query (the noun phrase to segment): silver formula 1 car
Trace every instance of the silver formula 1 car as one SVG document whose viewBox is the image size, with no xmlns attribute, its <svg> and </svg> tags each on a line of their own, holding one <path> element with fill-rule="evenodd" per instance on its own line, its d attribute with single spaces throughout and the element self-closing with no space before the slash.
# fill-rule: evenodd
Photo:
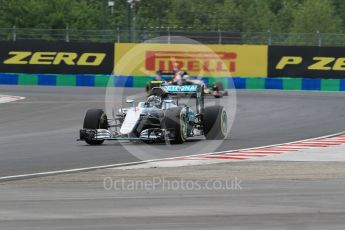
<svg viewBox="0 0 345 230">
<path fill-rule="evenodd" d="M 120 108 L 117 113 L 110 120 L 102 109 L 92 109 L 88 110 L 84 119 L 83 129 L 80 130 L 80 139 L 91 145 L 100 145 L 106 140 L 121 140 L 142 141 L 146 143 L 161 142 L 168 142 L 172 144 L 183 144 L 188 138 L 196 136 L 204 136 L 208 139 L 224 139 L 227 134 L 227 114 L 225 110 L 222 106 L 216 105 L 204 108 L 204 96 L 202 86 L 198 85 L 163 85 L 152 89 L 146 101 L 135 104 L 134 100 L 126 100 L 133 106 L 126 108 Z M 183 97 L 187 97 L 195 101 L 194 109 L 190 106 L 179 103 Z"/>
</svg>

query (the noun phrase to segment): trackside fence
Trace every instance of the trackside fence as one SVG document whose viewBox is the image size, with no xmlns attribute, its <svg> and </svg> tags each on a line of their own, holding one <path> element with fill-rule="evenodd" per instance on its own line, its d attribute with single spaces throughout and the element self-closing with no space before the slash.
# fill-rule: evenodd
<svg viewBox="0 0 345 230">
<path fill-rule="evenodd" d="M 269 31 L 263 32 L 237 32 L 217 30 L 218 31 L 188 31 L 188 29 L 164 28 L 143 28 L 139 30 L 125 30 L 120 28 L 116 28 L 111 30 L 79 30 L 66 28 L 64 29 L 46 29 L 24 28 L 0 28 L 0 40 L 5 41 L 34 40 L 64 41 L 67 42 L 132 42 L 134 43 L 139 42 L 172 43 L 185 43 L 185 40 L 178 37 L 186 37 L 205 44 L 251 44 L 301 46 L 345 46 L 345 34 L 321 33 L 317 31 L 314 33 L 278 33 Z"/>
</svg>

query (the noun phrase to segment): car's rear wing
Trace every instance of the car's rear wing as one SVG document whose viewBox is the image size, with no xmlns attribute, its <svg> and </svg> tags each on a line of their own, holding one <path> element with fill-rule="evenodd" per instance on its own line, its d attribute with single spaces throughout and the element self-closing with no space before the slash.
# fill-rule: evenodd
<svg viewBox="0 0 345 230">
<path fill-rule="evenodd" d="M 165 95 L 172 95 L 181 94 L 181 96 L 185 95 L 186 94 L 194 94 L 200 97 L 203 91 L 201 85 L 194 84 L 186 85 L 171 85 L 162 83 L 161 85 L 157 87 L 153 87 L 151 90 L 150 95 L 164 96 Z"/>
<path fill-rule="evenodd" d="M 188 94 L 194 94 L 201 93 L 201 86 L 199 85 L 192 84 L 188 85 L 162 85 L 161 87 L 165 90 L 170 94 L 181 94 L 179 93 Z"/>
<path fill-rule="evenodd" d="M 150 92 L 150 95 L 155 95 L 161 97 L 162 99 L 166 99 L 170 97 L 168 96 L 176 97 L 176 103 L 178 104 L 180 98 L 186 97 L 190 98 L 191 96 L 195 98 L 196 100 L 196 109 L 197 114 L 202 114 L 204 111 L 204 100 L 203 87 L 204 86 L 195 84 L 187 85 L 171 85 L 163 84 L 159 87 L 153 87 Z"/>
<path fill-rule="evenodd" d="M 174 76 L 177 72 L 181 72 L 182 75 L 184 75 L 188 74 L 187 71 L 183 70 L 158 70 L 156 73 L 156 74 L 164 76 Z"/>
<path fill-rule="evenodd" d="M 156 73 L 160 75 L 175 75 L 176 73 L 176 71 L 174 70 L 158 70 Z"/>
</svg>

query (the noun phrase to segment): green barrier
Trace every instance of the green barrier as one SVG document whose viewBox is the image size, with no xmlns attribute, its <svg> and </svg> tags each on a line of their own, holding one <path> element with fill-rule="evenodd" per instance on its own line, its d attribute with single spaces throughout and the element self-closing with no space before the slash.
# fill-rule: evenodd
<svg viewBox="0 0 345 230">
<path fill-rule="evenodd" d="M 36 75 L 32 74 L 19 74 L 19 78 L 18 79 L 19 85 L 38 85 L 38 79 Z"/>
<path fill-rule="evenodd" d="M 52 74 L 16 74 L 0 73 L 0 85 L 23 85 L 28 86 L 32 85 L 51 86 L 69 86 L 104 87 L 137 87 L 144 88 L 145 86 L 154 77 L 140 76 L 135 77 L 131 76 L 97 75 L 92 75 Z M 304 90 L 323 91 L 334 92 L 345 91 L 345 79 L 321 79 L 299 78 L 290 78 L 286 77 L 280 78 L 272 78 L 250 77 L 246 78 L 242 77 L 235 77 L 231 78 L 221 77 L 206 77 L 202 79 L 209 84 L 215 83 L 217 81 L 221 81 L 226 88 L 261 90 L 266 89 L 293 90 Z"/>
<path fill-rule="evenodd" d="M 303 79 L 287 78 L 283 78 L 283 89 L 286 90 L 301 90 L 302 80 Z"/>
<path fill-rule="evenodd" d="M 339 91 L 340 87 L 340 80 L 338 79 L 323 79 L 321 82 L 321 90 L 324 91 Z"/>
<path fill-rule="evenodd" d="M 265 79 L 263 78 L 247 78 L 246 81 L 246 89 L 265 89 Z"/>
<path fill-rule="evenodd" d="M 61 75 L 56 75 L 56 86 L 76 86 L 76 82 L 75 75 L 65 75 L 59 74 Z"/>
</svg>

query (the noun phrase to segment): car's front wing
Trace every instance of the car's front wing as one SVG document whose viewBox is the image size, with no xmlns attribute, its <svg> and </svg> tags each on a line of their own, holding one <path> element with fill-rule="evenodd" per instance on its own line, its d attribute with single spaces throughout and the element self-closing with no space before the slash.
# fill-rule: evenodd
<svg viewBox="0 0 345 230">
<path fill-rule="evenodd" d="M 118 133 L 113 133 L 110 131 L 106 129 L 81 129 L 80 132 L 80 138 L 76 140 L 78 141 L 91 140 L 118 140 L 139 141 L 160 141 L 173 140 L 168 133 L 168 132 L 163 129 L 155 129 L 145 130 L 141 133 L 139 137 L 133 137 L 130 135 L 122 135 Z M 158 134 L 161 133 L 160 135 Z"/>
</svg>

